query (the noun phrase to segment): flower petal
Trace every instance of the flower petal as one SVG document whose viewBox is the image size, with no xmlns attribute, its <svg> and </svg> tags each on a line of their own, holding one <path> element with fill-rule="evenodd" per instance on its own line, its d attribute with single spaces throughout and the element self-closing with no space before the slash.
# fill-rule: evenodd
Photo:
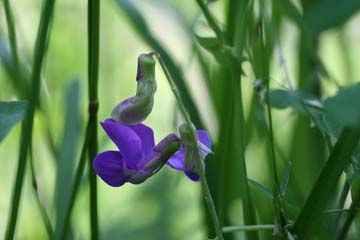
<svg viewBox="0 0 360 240">
<path fill-rule="evenodd" d="M 126 182 L 126 175 L 124 172 L 124 165 L 123 158 L 120 152 L 116 151 L 107 151 L 101 153 L 96 156 L 93 162 L 93 167 L 95 171 L 105 182 L 111 186 L 116 187 L 118 187 L 122 185 Z"/>
<path fill-rule="evenodd" d="M 145 156 L 149 154 L 152 150 L 153 146 L 154 148 L 155 143 L 153 130 L 149 127 L 143 124 L 138 124 L 130 126 L 129 126 L 131 129 L 135 131 L 137 135 L 141 138 L 142 146 L 142 150 L 143 156 Z"/>
<path fill-rule="evenodd" d="M 188 177 L 193 181 L 197 182 L 200 181 L 200 177 L 197 173 L 188 171 L 184 171 L 187 177 Z"/>
<path fill-rule="evenodd" d="M 211 149 L 211 142 L 210 138 L 208 134 L 205 130 L 197 130 L 197 135 L 200 142 L 210 149 Z"/>
<path fill-rule="evenodd" d="M 119 123 L 112 119 L 107 119 L 101 124 L 103 128 L 107 134 L 117 146 L 121 152 L 124 158 L 125 165 L 130 169 L 136 169 L 137 163 L 141 160 L 143 156 L 142 151 L 142 142 L 140 138 L 134 130 L 128 126 Z"/>
<path fill-rule="evenodd" d="M 183 147 L 181 147 L 179 151 L 178 151 L 168 160 L 167 164 L 171 167 L 178 170 L 185 170 L 185 148 Z"/>
</svg>

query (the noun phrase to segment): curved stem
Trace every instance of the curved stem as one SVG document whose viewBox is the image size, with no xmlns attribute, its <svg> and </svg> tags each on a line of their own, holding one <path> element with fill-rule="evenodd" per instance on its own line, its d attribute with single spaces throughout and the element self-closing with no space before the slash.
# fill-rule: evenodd
<svg viewBox="0 0 360 240">
<path fill-rule="evenodd" d="M 214 203 L 208 186 L 207 181 L 205 174 L 205 170 L 202 165 L 199 155 L 198 151 L 194 151 L 195 163 L 200 176 L 203 194 L 207 204 L 213 222 L 213 226 L 218 239 L 219 240 L 224 240 L 221 230 Z M 178 90 L 170 75 L 167 70 L 166 66 L 161 57 L 159 53 L 153 53 L 158 60 L 163 70 L 177 101 L 178 105 L 183 116 L 188 125 L 192 125 L 190 117 L 182 101 Z M 198 139 L 196 133 L 193 129 L 192 134 L 194 139 Z"/>
</svg>

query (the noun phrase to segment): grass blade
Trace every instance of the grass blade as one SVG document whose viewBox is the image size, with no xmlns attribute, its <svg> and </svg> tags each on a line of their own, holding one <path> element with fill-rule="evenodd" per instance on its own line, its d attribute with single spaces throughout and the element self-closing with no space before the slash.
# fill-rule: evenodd
<svg viewBox="0 0 360 240">
<path fill-rule="evenodd" d="M 321 213 L 324 209 L 330 197 L 334 187 L 337 183 L 344 169 L 350 161 L 353 152 L 360 138 L 360 130 L 350 128 L 346 127 L 342 132 L 336 144 L 323 168 L 317 180 L 314 185 L 310 194 L 296 221 L 293 229 L 301 240 L 314 226 L 313 221 L 309 221 L 309 219 L 314 219 L 320 216 Z"/>
</svg>

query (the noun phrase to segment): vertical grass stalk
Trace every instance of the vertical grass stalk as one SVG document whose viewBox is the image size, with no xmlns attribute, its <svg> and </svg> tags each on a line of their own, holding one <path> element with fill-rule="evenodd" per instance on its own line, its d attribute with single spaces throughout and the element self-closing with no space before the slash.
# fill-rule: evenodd
<svg viewBox="0 0 360 240">
<path fill-rule="evenodd" d="M 26 160 L 32 136 L 33 124 L 36 107 L 39 100 L 40 90 L 40 76 L 47 45 L 50 33 L 50 24 L 54 8 L 55 0 L 47 0 L 44 5 L 42 12 L 35 45 L 31 79 L 31 91 L 28 97 L 29 101 L 29 107 L 27 111 L 26 116 L 22 125 L 21 136 L 20 151 L 19 155 L 17 173 L 12 196 L 10 213 L 5 237 L 6 240 L 13 239 L 15 231 L 21 194 L 26 167 Z"/>
<path fill-rule="evenodd" d="M 92 162 L 98 151 L 97 134 L 97 125 L 98 99 L 98 85 L 99 63 L 99 47 L 100 13 L 100 0 L 89 0 L 88 3 L 88 77 L 89 99 L 89 130 L 92 137 L 89 141 L 88 150 L 89 175 L 90 187 L 90 219 L 91 239 L 96 240 L 99 236 L 97 201 L 97 180 L 96 175 L 92 168 Z"/>
<path fill-rule="evenodd" d="M 234 135 L 239 142 L 234 151 L 238 151 L 236 155 L 238 157 L 240 173 L 240 185 L 242 189 L 242 195 L 244 218 L 244 223 L 247 225 L 252 225 L 256 224 L 256 220 L 255 207 L 254 207 L 248 183 L 245 155 L 245 139 L 246 133 L 244 118 L 244 113 L 242 96 L 241 63 L 235 62 L 232 67 L 232 80 L 234 87 L 233 93 L 234 101 L 234 126 L 238 125 L 237 131 Z M 241 55 L 244 48 L 246 36 L 246 24 L 250 10 L 251 12 L 252 1 L 250 0 L 239 3 L 236 5 L 238 13 L 235 18 L 233 46 L 237 56 Z M 246 232 L 247 238 L 253 240 L 259 239 L 258 232 Z"/>
</svg>

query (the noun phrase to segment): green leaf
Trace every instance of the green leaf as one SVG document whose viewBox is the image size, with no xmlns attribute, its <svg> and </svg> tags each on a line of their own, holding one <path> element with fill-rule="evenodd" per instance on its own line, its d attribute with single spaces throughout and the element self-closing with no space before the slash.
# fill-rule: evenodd
<svg viewBox="0 0 360 240">
<path fill-rule="evenodd" d="M 62 139 L 57 158 L 57 169 L 55 187 L 55 202 L 57 213 L 57 223 L 62 222 L 66 208 L 66 201 L 63 199 L 69 199 L 71 188 L 68 187 L 72 185 L 72 183 L 76 161 L 77 151 L 76 152 L 80 136 L 80 123 L 79 114 L 80 108 L 79 104 L 80 94 L 80 84 L 79 80 L 73 80 L 67 87 L 65 91 L 64 98 L 66 101 L 64 105 L 64 124 L 63 128 Z"/>
<path fill-rule="evenodd" d="M 234 64 L 240 64 L 243 62 L 249 60 L 245 57 L 241 56 L 237 56 L 234 50 L 234 49 L 227 45 L 222 44 L 216 37 L 202 37 L 195 34 L 195 37 L 198 43 L 205 49 L 210 53 L 211 53 L 217 62 L 222 65 L 228 67 L 234 66 Z"/>
<path fill-rule="evenodd" d="M 0 142 L 4 139 L 13 126 L 24 118 L 26 112 L 27 106 L 27 101 L 18 101 L 16 102 L 0 102 Z"/>
<path fill-rule="evenodd" d="M 294 229 L 300 239 L 305 239 L 306 234 L 310 232 L 314 226 L 313 222 L 316 218 L 320 216 L 333 192 L 336 185 L 343 171 L 349 162 L 356 146 L 358 144 L 360 136 L 360 131 L 357 129 L 346 127 L 342 132 L 328 159 L 322 169 L 318 178 L 313 187 L 309 196 L 306 201 L 304 206 L 295 222 Z M 310 218 L 312 221 L 309 221 Z"/>
<path fill-rule="evenodd" d="M 290 161 L 288 161 L 287 168 L 286 166 L 285 172 L 281 185 L 281 193 L 284 197 L 286 192 L 286 191 L 289 180 L 292 167 L 292 162 Z"/>
<path fill-rule="evenodd" d="M 271 90 L 269 94 L 270 105 L 275 108 L 284 109 L 289 107 L 293 107 L 296 110 L 304 114 L 308 114 L 308 108 L 322 111 L 321 110 L 323 109 L 323 105 L 319 100 L 304 92 L 296 90 L 283 90 L 277 89 L 275 90 Z"/>
<path fill-rule="evenodd" d="M 357 178 L 352 181 L 351 186 L 351 195 L 353 200 L 356 199 L 357 196 L 360 196 L 360 177 L 358 176 Z"/>
<path fill-rule="evenodd" d="M 272 191 L 264 186 L 258 182 L 254 180 L 250 179 L 248 179 L 248 182 L 258 190 L 263 193 L 268 197 L 272 199 L 273 199 L 273 195 Z"/>
<path fill-rule="evenodd" d="M 356 103 L 360 103 L 360 83 L 358 83 L 341 89 L 335 96 L 328 98 L 324 101 L 325 111 L 326 109 L 325 117 L 326 121 L 330 127 L 332 127 L 333 132 L 336 136 L 340 132 L 342 128 L 347 125 L 355 127 L 360 127 L 360 108 Z"/>
<path fill-rule="evenodd" d="M 347 20 L 353 15 L 360 9 L 360 0 L 319 0 L 317 1 L 309 1 L 304 7 L 304 20 L 307 26 L 313 34 L 317 34 L 323 31 L 337 26 L 343 23 Z"/>
</svg>

